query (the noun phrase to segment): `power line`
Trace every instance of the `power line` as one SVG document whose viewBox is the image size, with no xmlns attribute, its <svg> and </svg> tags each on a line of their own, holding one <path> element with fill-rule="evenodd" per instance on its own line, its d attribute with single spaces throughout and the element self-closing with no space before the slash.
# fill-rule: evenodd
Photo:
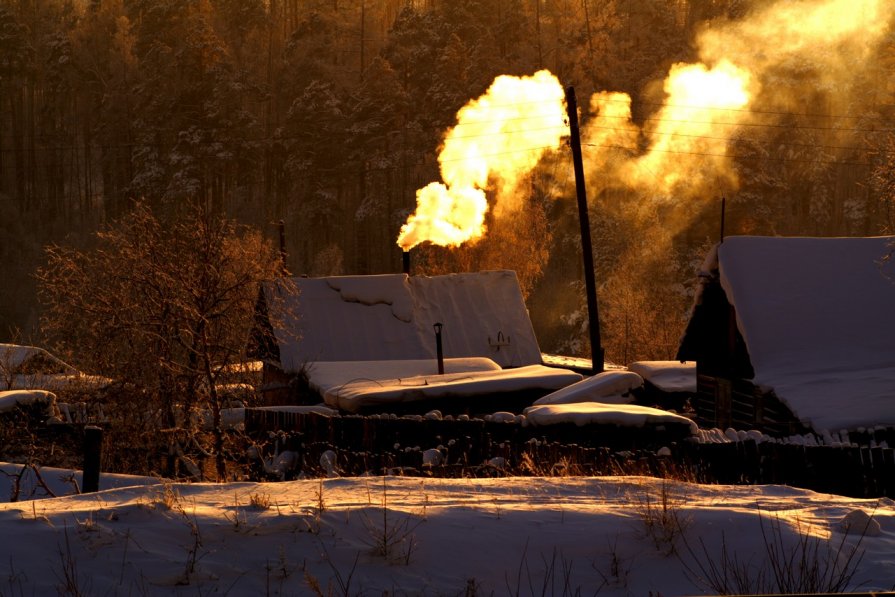
<svg viewBox="0 0 895 597">
<path fill-rule="evenodd" d="M 823 145 L 780 140 L 773 143 L 780 146 L 864 153 L 868 154 L 895 155 L 895 148 L 875 147 L 864 147 L 852 145 Z M 650 137 L 656 136 L 675 137 L 698 140 L 721 141 L 732 143 L 742 141 L 765 145 L 767 141 L 751 138 L 735 138 L 672 132 L 652 132 L 648 133 Z M 131 142 L 112 145 L 108 144 L 90 145 L 90 149 L 115 150 L 139 148 L 164 148 L 166 144 L 153 142 Z M 565 131 L 565 126 L 557 126 L 519 131 L 504 131 L 452 137 L 453 140 L 495 137 L 501 135 L 515 134 L 520 132 L 555 131 Z M 50 152 L 83 151 L 85 146 L 80 145 L 36 146 L 23 151 L 27 153 L 31 151 L 45 153 Z M 592 144 L 588 146 L 622 149 L 634 152 L 651 151 L 700 155 L 696 153 L 676 150 L 664 150 L 644 148 L 627 148 L 615 145 L 603 145 Z M 247 143 L 269 143 L 300 138 L 296 136 L 276 136 L 270 137 L 239 139 Z M 486 157 L 551 148 L 550 146 L 538 146 L 482 155 Z M 642 132 L 623 128 L 592 125 L 591 129 L 621 132 Z M 0 153 L 12 153 L 20 150 L 9 148 L 1 148 Z M 441 161 L 461 161 L 465 158 Z M 170 149 L 174 148 L 176 143 L 171 145 Z M 773 158 L 763 158 L 769 160 Z"/>
<path fill-rule="evenodd" d="M 842 133 L 893 133 L 892 129 L 877 129 L 798 125 L 771 123 L 745 123 L 668 119 L 658 118 L 646 118 L 649 122 L 711 125 L 794 130 L 822 131 Z M 893 149 L 838 145 L 822 145 L 783 141 L 774 141 L 778 145 L 790 147 L 805 147 L 835 151 L 850 151 L 868 154 L 875 153 L 888 155 L 895 153 Z M 175 148 L 178 142 L 167 144 L 160 142 L 129 142 L 114 144 L 90 144 L 89 149 L 116 150 L 139 148 Z M 565 132 L 567 124 L 510 131 L 499 131 L 450 137 L 456 140 L 491 137 L 526 132 L 550 131 Z M 49 152 L 82 151 L 86 147 L 80 144 L 49 146 L 33 146 L 23 150 L 12 148 L 0 148 L 0 153 L 29 152 Z M 230 140 L 246 143 L 273 143 L 301 139 L 302 135 L 274 135 L 254 138 L 236 136 Z M 665 136 L 733 142 L 737 139 L 707 135 L 701 135 L 678 132 L 654 131 L 649 131 L 648 136 L 661 135 Z M 545 119 L 544 115 L 534 115 L 501 120 L 457 123 L 454 128 L 464 125 L 502 123 Z M 595 124 L 592 120 L 585 128 L 592 129 L 642 134 L 644 131 Z M 817 160 L 807 160 L 796 158 L 768 157 L 760 158 L 739 156 L 739 159 L 758 159 L 769 161 L 817 163 Z M 483 155 L 482 157 L 492 157 L 505 154 L 548 149 L 550 147 L 532 147 Z M 235 129 L 221 127 L 202 129 L 191 127 L 191 131 L 200 135 Z M 660 152 L 722 157 L 718 154 L 653 149 Z M 829 161 L 827 163 L 871 165 L 863 162 Z M 636 152 L 643 150 L 609 145 L 602 146 Z M 604 116 L 598 118 L 627 120 L 627 116 Z M 759 143 L 764 141 L 746 138 L 741 140 Z M 782 115 L 796 115 L 792 113 L 767 112 Z M 547 103 L 540 101 L 524 103 Z M 801 116 L 810 116 L 807 112 Z"/>
<path fill-rule="evenodd" d="M 691 124 L 717 124 L 727 126 L 767 127 L 777 129 L 788 129 L 844 132 L 855 133 L 860 132 L 879 133 L 895 133 L 894 130 L 777 125 L 750 123 L 713 123 L 709 121 L 695 121 L 654 119 L 658 122 L 675 122 Z M 522 133 L 554 130 L 558 131 L 567 129 L 566 124 L 522 130 L 498 131 L 475 134 L 454 136 L 450 139 L 469 139 Z M 134 142 L 111 144 L 89 144 L 89 148 L 106 150 L 125 149 L 137 147 L 153 148 L 175 147 L 177 142 L 167 144 L 160 142 Z M 82 150 L 86 147 L 82 144 L 72 145 L 39 145 L 20 150 L 12 148 L 0 148 L 0 152 L 5 153 L 38 151 L 43 152 Z M 817 147 L 845 150 L 888 153 L 893 151 L 883 148 L 864 148 L 856 146 L 824 146 L 786 141 L 775 141 L 779 144 L 790 146 Z M 301 139 L 302 135 L 273 135 L 275 136 L 234 138 L 232 140 L 247 143 L 271 143 Z M 647 136 L 664 135 L 698 139 L 734 141 L 732 138 L 676 132 L 654 131 L 647 132 Z M 621 132 L 643 134 L 643 130 L 590 124 L 583 128 Z M 202 129 L 198 133 L 210 133 L 220 129 Z M 752 141 L 760 143 L 763 141 L 752 139 Z"/>
<path fill-rule="evenodd" d="M 687 151 L 667 149 L 649 148 L 646 152 L 656 152 L 668 154 L 726 158 L 738 160 L 789 163 L 798 163 L 840 165 L 871 167 L 875 164 L 867 162 L 839 160 L 827 160 L 783 157 L 779 156 L 748 156 L 742 155 Z M 557 150 L 556 146 L 531 146 L 516 149 L 479 155 L 477 158 L 486 158 L 512 154 L 538 151 Z M 643 155 L 641 148 L 609 144 L 584 143 L 583 147 L 622 150 L 630 153 Z M 366 172 L 388 171 L 398 167 L 393 165 L 367 168 Z M 438 159 L 438 163 L 450 163 L 461 162 L 470 158 Z M 805 144 L 804 147 L 815 147 L 819 149 L 830 149 L 826 146 L 813 146 Z M 880 153 L 895 154 L 895 150 L 880 150 Z M 860 150 L 870 154 L 873 150 Z"/>
<path fill-rule="evenodd" d="M 763 114 L 790 117 L 853 119 L 864 119 L 864 118 L 895 122 L 895 119 L 886 117 L 866 114 L 862 115 L 816 113 L 808 112 L 797 112 L 755 109 L 751 108 L 732 108 L 691 104 L 672 104 L 665 102 L 653 102 L 631 98 L 630 101 L 610 99 L 603 100 L 609 103 L 637 104 L 650 106 L 700 110 L 712 110 L 750 114 Z M 880 104 L 885 107 L 895 107 L 895 104 Z"/>
<path fill-rule="evenodd" d="M 895 133 L 895 129 L 879 128 L 842 127 L 828 126 L 805 125 L 788 123 L 731 122 L 708 120 L 676 119 L 653 117 L 648 117 L 642 121 L 647 122 L 693 124 L 702 124 L 716 126 L 726 126 L 781 129 L 812 130 L 859 133 L 859 132 L 876 133 Z M 599 115 L 594 119 L 612 119 L 635 123 L 626 116 L 606 115 Z M 582 128 L 608 128 L 612 130 L 627 130 L 625 129 L 612 129 L 608 127 L 601 127 L 587 123 Z"/>
<path fill-rule="evenodd" d="M 783 146 L 802 147 L 817 149 L 821 149 L 851 151 L 867 153 L 873 153 L 890 154 L 895 153 L 895 149 L 863 147 L 852 145 L 821 145 L 814 143 L 802 143 L 790 141 L 774 140 L 775 144 Z M 647 135 L 651 138 L 655 136 L 676 137 L 723 141 L 730 143 L 734 143 L 744 141 L 760 144 L 766 143 L 768 141 L 745 137 L 722 137 L 706 135 L 698 135 L 685 133 L 652 131 Z M 594 126 L 590 128 L 621 132 L 631 132 L 630 129 L 611 127 Z"/>
<path fill-rule="evenodd" d="M 491 137 L 499 135 L 513 135 L 522 133 L 550 131 L 567 131 L 568 127 L 564 125 L 559 126 L 552 126 L 535 128 L 531 128 L 508 130 L 503 130 L 494 132 L 486 133 L 453 136 L 449 137 L 451 140 L 466 139 L 471 139 L 485 137 Z"/>
<path fill-rule="evenodd" d="M 554 146 L 530 146 L 532 147 L 527 147 L 504 151 L 478 155 L 476 158 L 489 157 L 495 157 L 519 153 L 528 153 L 536 151 L 556 150 L 561 149 L 562 145 L 558 148 Z M 455 158 L 453 159 L 438 159 L 439 163 L 449 162 L 450 163 L 467 161 L 470 158 Z"/>
<path fill-rule="evenodd" d="M 885 129 L 842 127 L 828 127 L 809 125 L 796 125 L 780 123 L 750 123 L 726 122 L 691 120 L 665 119 L 659 118 L 646 118 L 645 121 L 669 123 L 702 124 L 726 126 L 747 127 L 757 127 L 781 129 L 793 129 L 842 132 L 859 133 L 857 132 L 876 133 L 894 133 L 895 129 Z"/>
<path fill-rule="evenodd" d="M 796 129 L 857 133 L 895 133 L 895 128 L 852 127 L 772 122 L 735 122 L 708 120 L 678 119 L 651 116 L 643 119 L 644 122 L 695 124 L 702 124 L 724 126 L 734 126 L 777 129 Z M 491 124 L 543 120 L 550 116 L 540 115 L 532 115 L 496 120 L 482 120 L 462 121 L 448 127 L 448 130 L 454 130 L 468 126 L 483 126 Z M 610 115 L 600 114 L 583 123 L 582 128 L 595 127 L 590 123 L 604 119 L 621 120 L 636 125 L 638 124 L 627 116 Z M 883 122 L 895 123 L 895 119 L 876 119 Z M 864 117 L 855 116 L 847 118 L 859 119 Z"/>
<path fill-rule="evenodd" d="M 795 158 L 750 156 L 723 154 L 704 152 L 695 152 L 674 150 L 652 149 L 649 151 L 680 155 L 687 155 L 707 157 L 717 157 L 741 160 L 767 161 L 785 163 L 789 162 L 794 163 L 799 163 L 841 165 L 846 165 L 870 167 L 874 165 L 866 162 L 859 162 L 832 160 L 818 160 Z M 616 149 L 633 152 L 639 151 L 638 149 L 616 145 L 582 144 L 586 147 L 594 147 L 610 149 Z"/>
<path fill-rule="evenodd" d="M 818 112 L 799 112 L 776 110 L 766 110 L 754 108 L 738 108 L 693 104 L 674 104 L 666 102 L 635 99 L 629 96 L 629 100 L 605 98 L 604 102 L 609 103 L 646 106 L 652 106 L 658 108 L 674 108 L 705 111 L 731 112 L 745 114 L 771 115 L 783 117 L 806 118 L 842 119 L 859 120 L 864 119 L 895 123 L 895 118 L 871 114 L 854 115 L 850 114 L 830 114 Z M 557 100 L 533 100 L 533 101 L 510 104 L 494 104 L 493 107 L 504 107 L 509 108 L 522 105 L 555 104 Z M 895 108 L 895 104 L 880 104 L 880 107 Z M 606 117 L 601 115 L 597 117 Z"/>
<path fill-rule="evenodd" d="M 785 163 L 800 163 L 870 167 L 874 165 L 866 162 L 830 160 L 816 160 L 793 158 L 752 156 L 721 154 L 708 152 L 695 152 L 674 150 L 652 149 L 657 152 L 678 155 L 686 155 L 702 157 L 714 157 L 750 161 L 761 161 Z M 534 146 L 481 155 L 477 157 L 494 157 L 511 154 L 536 151 L 557 150 L 555 146 Z M 622 145 L 583 143 L 583 148 L 615 149 L 633 153 L 639 152 L 639 148 L 626 147 Z M 368 168 L 366 172 L 388 171 L 398 166 L 384 166 L 380 167 Z M 456 162 L 465 160 L 466 158 L 439 160 L 440 163 L 447 162 Z M 83 198 L 82 194 L 74 195 L 66 194 L 65 199 L 78 198 Z M 105 195 L 95 192 L 88 195 L 93 198 L 98 198 Z M 559 149 L 563 149 L 567 146 L 563 145 Z"/>
</svg>

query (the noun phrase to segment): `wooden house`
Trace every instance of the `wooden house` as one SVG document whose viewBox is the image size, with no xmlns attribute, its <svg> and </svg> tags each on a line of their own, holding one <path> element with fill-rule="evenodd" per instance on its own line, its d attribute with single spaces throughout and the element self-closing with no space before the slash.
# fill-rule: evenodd
<svg viewBox="0 0 895 597">
<path fill-rule="evenodd" d="M 697 361 L 697 392 L 694 406 L 701 426 L 760 430 L 773 434 L 834 431 L 895 425 L 895 265 L 888 259 L 894 237 L 850 238 L 793 238 L 741 236 L 727 238 L 712 250 L 702 268 L 695 303 L 677 355 L 679 359 Z"/>
<path fill-rule="evenodd" d="M 433 276 L 397 274 L 290 279 L 298 293 L 294 296 L 277 296 L 280 286 L 276 281 L 264 286 L 259 303 L 259 327 L 267 330 L 258 352 L 264 364 L 263 393 L 268 404 L 294 404 L 323 397 L 327 403 L 344 410 L 359 411 L 370 401 L 381 400 L 396 402 L 498 394 L 502 389 L 533 398 L 582 379 L 579 373 L 543 365 L 541 354 L 515 272 L 503 270 Z M 289 302 L 284 321 L 275 326 L 265 314 L 269 304 Z M 440 343 L 445 375 L 435 377 Z M 305 396 L 301 396 L 302 382 L 311 385 Z"/>
</svg>

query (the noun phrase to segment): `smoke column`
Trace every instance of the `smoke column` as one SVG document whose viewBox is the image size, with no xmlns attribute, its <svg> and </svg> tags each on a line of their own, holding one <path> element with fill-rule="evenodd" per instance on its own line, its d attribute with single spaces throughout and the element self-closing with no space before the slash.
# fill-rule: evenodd
<svg viewBox="0 0 895 597">
<path fill-rule="evenodd" d="M 772 4 L 739 20 L 710 25 L 696 37 L 699 62 L 674 64 L 662 85 L 663 99 L 641 124 L 632 121 L 631 97 L 624 93 L 603 92 L 592 95 L 582 134 L 589 187 L 596 191 L 613 186 L 633 190 L 649 201 L 681 203 L 698 197 L 711 198 L 737 189 L 738 181 L 731 158 L 731 142 L 747 127 L 772 127 L 787 113 L 810 113 L 805 99 L 822 95 L 828 107 L 847 110 L 862 99 L 856 98 L 855 82 L 873 65 L 879 46 L 888 34 L 893 11 L 893 0 L 794 0 Z M 498 76 L 487 93 L 459 110 L 456 125 L 446 133 L 439 159 L 443 183 L 434 182 L 417 192 L 417 209 L 402 228 L 397 244 L 406 250 L 424 241 L 452 247 L 483 237 L 485 216 L 489 207 L 485 190 L 495 193 L 494 214 L 497 219 L 513 213 L 517 185 L 549 151 L 559 149 L 567 128 L 564 124 L 563 86 L 546 70 L 529 77 Z"/>
<path fill-rule="evenodd" d="M 748 127 L 760 137 L 762 130 L 772 128 L 788 113 L 802 114 L 816 112 L 808 101 L 822 93 L 828 106 L 846 111 L 856 103 L 854 83 L 867 69 L 889 29 L 893 4 L 888 0 L 817 0 L 809 1 L 779 2 L 736 22 L 727 22 L 703 30 L 696 40 L 701 62 L 674 64 L 663 84 L 663 104 L 638 128 L 620 106 L 630 106 L 631 99 L 625 94 L 596 94 L 591 101 L 592 118 L 585 130 L 585 141 L 595 148 L 588 154 L 589 180 L 598 187 L 617 186 L 632 189 L 658 200 L 678 200 L 699 197 L 717 197 L 720 192 L 735 190 L 738 181 L 730 160 L 730 143 Z"/>
<path fill-rule="evenodd" d="M 559 148 L 562 138 L 566 133 L 563 89 L 556 77 L 543 69 L 530 77 L 499 76 L 483 96 L 471 101 L 458 112 L 456 125 L 447 132 L 438 158 L 443 182 L 434 182 L 417 191 L 417 208 L 402 228 L 397 243 L 406 251 L 424 241 L 444 246 L 455 246 L 481 238 L 485 233 L 485 216 L 489 206 L 485 191 L 491 189 L 496 191 L 496 214 L 512 213 L 517 185 L 539 162 L 545 153 Z"/>
</svg>

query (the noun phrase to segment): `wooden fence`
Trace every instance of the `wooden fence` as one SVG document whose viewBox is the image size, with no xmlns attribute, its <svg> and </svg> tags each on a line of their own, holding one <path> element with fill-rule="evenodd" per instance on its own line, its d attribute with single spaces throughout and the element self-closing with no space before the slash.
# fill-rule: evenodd
<svg viewBox="0 0 895 597">
<path fill-rule="evenodd" d="M 809 446 L 753 441 L 703 445 L 686 439 L 688 432 L 684 427 L 664 426 L 635 429 L 610 425 L 523 427 L 513 423 L 487 422 L 482 420 L 452 421 L 389 417 L 333 416 L 248 410 L 246 414 L 246 430 L 261 442 L 267 441 L 269 454 L 288 450 L 297 454 L 297 467 L 288 474 L 325 475 L 320 456 L 332 450 L 337 471 L 343 475 L 396 474 L 450 477 L 510 475 L 649 475 L 671 477 L 706 483 L 737 484 L 782 484 L 853 497 L 895 497 L 895 452 L 890 448 Z M 431 464 L 431 449 L 439 449 L 439 464 Z"/>
</svg>

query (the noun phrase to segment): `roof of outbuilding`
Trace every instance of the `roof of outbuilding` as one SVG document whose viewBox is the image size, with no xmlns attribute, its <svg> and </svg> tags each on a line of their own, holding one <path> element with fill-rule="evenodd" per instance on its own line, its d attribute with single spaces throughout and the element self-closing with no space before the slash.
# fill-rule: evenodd
<svg viewBox="0 0 895 597">
<path fill-rule="evenodd" d="M 728 300 L 735 308 L 738 328 L 745 342 L 755 374 L 754 383 L 771 386 L 801 420 L 819 430 L 895 424 L 895 263 L 887 259 L 895 237 L 835 238 L 727 237 L 705 267 L 716 270 Z"/>
<path fill-rule="evenodd" d="M 442 323 L 443 354 L 447 358 L 488 357 L 503 367 L 517 367 L 541 363 L 541 355 L 515 272 L 501 270 L 427 277 L 398 274 L 292 279 L 298 290 L 293 318 L 285 322 L 284 329 L 274 330 L 280 354 L 280 364 L 285 372 L 298 372 L 306 364 L 318 361 L 362 361 L 424 359 L 436 357 L 435 323 Z M 273 291 L 275 285 L 271 284 L 264 289 L 268 293 Z"/>
</svg>

